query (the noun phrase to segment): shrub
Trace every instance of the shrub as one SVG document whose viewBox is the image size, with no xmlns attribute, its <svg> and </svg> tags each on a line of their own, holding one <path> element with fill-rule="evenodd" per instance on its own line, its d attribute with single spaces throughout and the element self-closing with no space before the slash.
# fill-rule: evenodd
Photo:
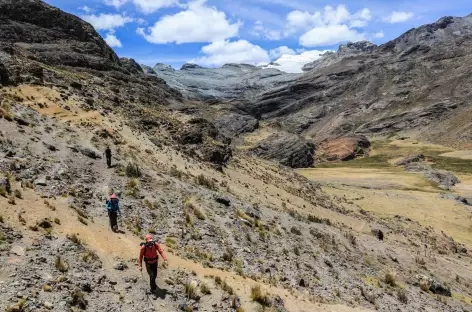
<svg viewBox="0 0 472 312">
<path fill-rule="evenodd" d="M 99 260 L 99 256 L 93 251 L 89 250 L 87 252 L 82 254 L 82 261 L 90 263 L 94 262 Z"/>
<path fill-rule="evenodd" d="M 218 285 L 221 285 L 222 284 L 222 280 L 221 277 L 217 276 L 215 276 L 214 279 L 215 279 L 215 283 Z"/>
<path fill-rule="evenodd" d="M 184 289 L 185 287 L 185 293 L 187 297 L 187 298 L 195 300 L 198 296 L 197 288 L 197 284 L 195 281 L 191 281 L 191 282 L 186 283 Z"/>
<path fill-rule="evenodd" d="M 12 205 L 16 205 L 16 201 L 14 196 L 10 196 L 8 202 L 8 203 Z"/>
<path fill-rule="evenodd" d="M 419 284 L 421 290 L 425 291 L 423 292 L 428 292 L 429 290 L 429 283 L 425 280 L 421 280 Z"/>
<path fill-rule="evenodd" d="M 223 281 L 221 285 L 222 289 L 230 295 L 233 295 L 234 293 L 234 291 L 232 287 L 228 284 L 227 283 L 226 281 Z"/>
<path fill-rule="evenodd" d="M 225 252 L 223 254 L 223 260 L 228 262 L 232 262 L 234 257 L 234 254 L 232 250 L 228 248 L 227 248 Z"/>
<path fill-rule="evenodd" d="M 211 294 L 211 291 L 209 287 L 206 283 L 202 283 L 200 286 L 200 289 L 201 293 L 207 295 Z"/>
<path fill-rule="evenodd" d="M 57 256 L 55 261 L 55 265 L 56 269 L 63 273 L 67 272 L 69 270 L 69 266 L 68 263 L 62 260 L 61 256 Z"/>
<path fill-rule="evenodd" d="M 403 289 L 399 289 L 397 292 L 397 297 L 399 301 L 405 304 L 409 303 L 408 302 L 408 299 L 406 291 Z"/>
<path fill-rule="evenodd" d="M 126 195 L 134 197 L 134 198 L 138 198 L 139 196 L 139 180 L 136 178 L 131 178 L 126 185 Z"/>
<path fill-rule="evenodd" d="M 88 223 L 85 219 L 80 216 L 78 216 L 78 221 L 87 226 L 88 224 Z"/>
<path fill-rule="evenodd" d="M 55 223 L 59 225 L 61 224 L 60 219 L 57 218 L 57 216 L 54 220 L 54 224 Z"/>
<path fill-rule="evenodd" d="M 385 283 L 391 286 L 396 286 L 396 272 L 392 270 L 386 273 L 384 279 Z"/>
<path fill-rule="evenodd" d="M 136 164 L 129 162 L 126 167 L 125 171 L 127 176 L 133 178 L 137 178 L 141 177 L 141 172 L 139 166 Z"/>
<path fill-rule="evenodd" d="M 0 196 L 7 197 L 7 192 L 4 186 L 2 184 L 0 187 Z"/>
<path fill-rule="evenodd" d="M 256 285 L 251 287 L 251 299 L 256 302 L 257 302 L 263 306 L 267 307 L 270 306 L 270 301 L 268 297 L 261 289 L 260 285 Z"/>
<path fill-rule="evenodd" d="M 27 227 L 29 228 L 29 229 L 33 231 L 38 231 L 38 226 L 36 225 L 31 225 Z"/>
<path fill-rule="evenodd" d="M 302 235 L 302 233 L 298 228 L 294 227 L 291 228 L 291 233 L 295 234 L 296 235 Z"/>
<path fill-rule="evenodd" d="M 193 210 L 195 215 L 199 220 L 205 220 L 206 218 L 205 214 L 204 213 L 200 208 L 196 207 L 195 206 Z"/>
<path fill-rule="evenodd" d="M 197 184 L 198 184 L 207 188 L 211 190 L 217 190 L 217 186 L 214 180 L 210 178 L 205 177 L 203 174 L 198 175 L 195 180 Z"/>
<path fill-rule="evenodd" d="M 16 189 L 15 191 L 14 189 L 14 196 L 19 199 L 23 199 L 22 194 L 20 190 Z"/>
<path fill-rule="evenodd" d="M 71 234 L 70 234 L 66 236 L 67 238 L 68 239 L 75 244 L 81 246 L 82 244 L 82 242 L 75 233 Z"/>
<path fill-rule="evenodd" d="M 81 309 L 85 310 L 87 307 L 88 302 L 85 299 L 84 293 L 78 288 L 76 288 L 72 291 L 71 296 L 71 305 L 79 307 Z"/>
<path fill-rule="evenodd" d="M 43 291 L 46 292 L 52 292 L 52 287 L 50 285 L 46 284 L 44 284 L 42 288 Z"/>
<path fill-rule="evenodd" d="M 4 223 L 4 219 L 3 216 L 0 215 L 0 223 Z"/>
</svg>

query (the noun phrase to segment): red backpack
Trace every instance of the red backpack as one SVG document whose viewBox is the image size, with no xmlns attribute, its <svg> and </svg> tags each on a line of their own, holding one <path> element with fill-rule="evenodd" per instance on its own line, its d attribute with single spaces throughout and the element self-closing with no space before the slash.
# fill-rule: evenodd
<svg viewBox="0 0 472 312">
<path fill-rule="evenodd" d="M 144 260 L 146 263 L 151 261 L 155 261 L 158 260 L 158 251 L 156 245 L 157 242 L 153 241 L 148 242 L 142 243 L 141 242 L 140 246 L 144 246 L 144 252 L 143 257 L 144 255 Z"/>
</svg>

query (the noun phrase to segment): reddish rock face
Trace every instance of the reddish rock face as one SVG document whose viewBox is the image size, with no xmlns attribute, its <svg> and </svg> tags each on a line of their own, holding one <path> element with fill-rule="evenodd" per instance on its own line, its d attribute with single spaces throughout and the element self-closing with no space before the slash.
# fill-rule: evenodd
<svg viewBox="0 0 472 312">
<path fill-rule="evenodd" d="M 330 140 L 329 139 L 324 141 L 319 145 L 317 153 L 317 162 L 330 161 L 345 161 L 354 159 L 358 157 L 368 155 L 370 148 L 370 143 L 368 139 L 364 136 L 351 136 L 347 137 L 343 137 Z"/>
</svg>

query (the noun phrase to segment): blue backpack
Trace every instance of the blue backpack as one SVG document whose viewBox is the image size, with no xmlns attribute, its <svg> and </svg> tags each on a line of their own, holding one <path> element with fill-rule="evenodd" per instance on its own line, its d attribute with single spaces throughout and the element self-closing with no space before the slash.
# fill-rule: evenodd
<svg viewBox="0 0 472 312">
<path fill-rule="evenodd" d="M 108 201 L 107 209 L 110 211 L 114 212 L 119 211 L 119 200 L 117 199 L 112 199 Z"/>
</svg>

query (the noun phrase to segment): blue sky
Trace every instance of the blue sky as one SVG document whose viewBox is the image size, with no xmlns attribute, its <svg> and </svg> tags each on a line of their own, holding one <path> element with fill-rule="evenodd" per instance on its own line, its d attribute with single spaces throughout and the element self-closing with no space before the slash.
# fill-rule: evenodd
<svg viewBox="0 0 472 312">
<path fill-rule="evenodd" d="M 45 0 L 50 4 L 81 17 L 90 22 L 115 50 L 119 56 L 131 57 L 144 64 L 153 65 L 159 62 L 169 64 L 176 68 L 189 61 L 208 67 L 220 66 L 226 63 L 248 63 L 256 65 L 277 61 L 283 70 L 297 72 L 303 64 L 315 59 L 326 50 L 336 50 L 339 44 L 350 41 L 368 40 L 377 44 L 381 44 L 395 38 L 411 28 L 435 21 L 444 16 L 464 16 L 472 13 L 472 1 L 466 0 L 441 1 L 437 0 L 349 0 L 337 1 L 315 0 L 128 0 Z"/>
</svg>

